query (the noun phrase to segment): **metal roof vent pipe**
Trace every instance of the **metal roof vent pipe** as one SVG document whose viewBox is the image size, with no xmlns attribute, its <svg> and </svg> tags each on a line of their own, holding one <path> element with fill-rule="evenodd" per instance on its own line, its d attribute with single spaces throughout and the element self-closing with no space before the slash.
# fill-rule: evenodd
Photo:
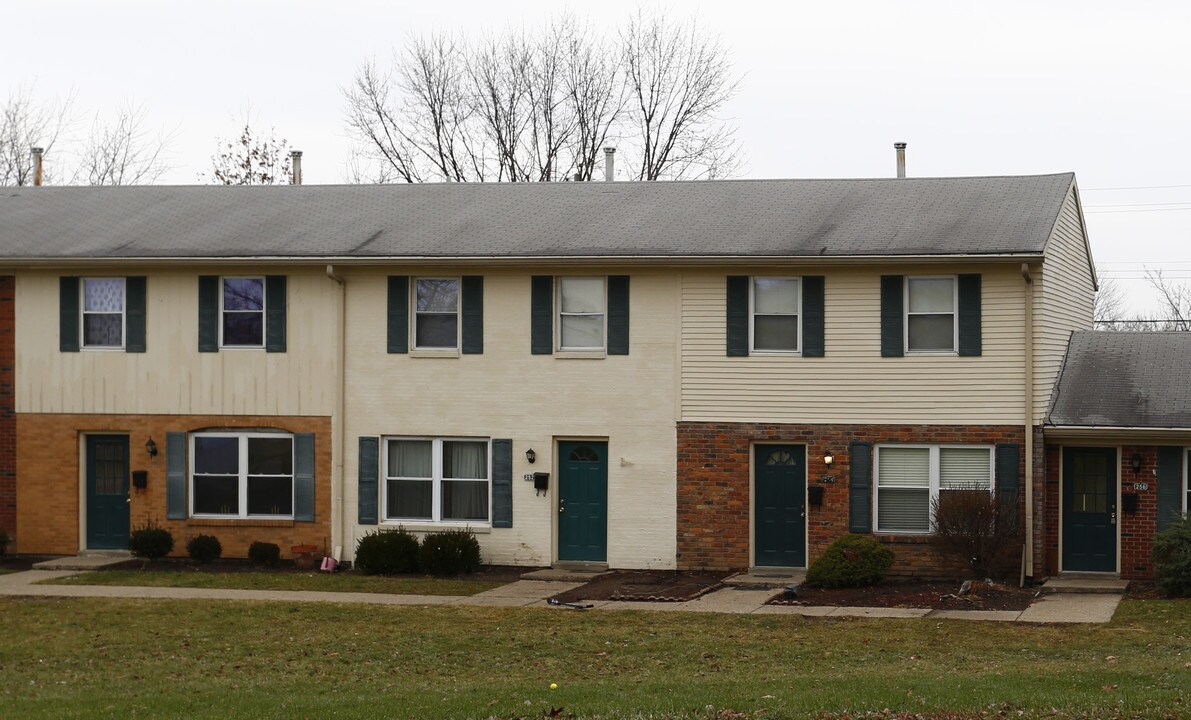
<svg viewBox="0 0 1191 720">
<path fill-rule="evenodd" d="M 610 182 L 614 180 L 614 155 L 617 149 L 613 147 L 604 147 L 605 159 L 605 181 Z"/>
<path fill-rule="evenodd" d="M 896 177 L 903 180 L 906 176 L 906 168 L 905 151 L 908 143 L 903 142 L 895 142 L 894 146 L 896 153 Z"/>
<path fill-rule="evenodd" d="M 302 151 L 296 150 L 290 151 L 291 169 L 291 185 L 302 185 L 302 180 L 301 163 Z"/>
<path fill-rule="evenodd" d="M 41 186 L 43 181 L 43 162 L 44 148 L 33 146 L 31 150 L 34 174 L 33 181 L 34 186 Z"/>
</svg>

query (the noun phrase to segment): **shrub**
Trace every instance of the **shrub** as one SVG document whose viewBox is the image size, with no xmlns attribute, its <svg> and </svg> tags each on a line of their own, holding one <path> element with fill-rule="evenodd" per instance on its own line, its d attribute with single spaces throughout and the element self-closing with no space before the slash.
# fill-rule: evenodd
<svg viewBox="0 0 1191 720">
<path fill-rule="evenodd" d="M 968 568 L 979 578 L 998 578 L 1011 574 L 1018 566 L 1024 540 L 1018 510 L 1018 498 L 1016 494 L 1004 496 L 981 489 L 944 491 L 932 502 L 932 512 L 935 529 L 931 542 L 938 555 Z"/>
<path fill-rule="evenodd" d="M 423 538 L 418 554 L 418 563 L 421 570 L 434 575 L 454 575 L 475 572 L 480 568 L 481 560 L 479 544 L 471 530 L 453 530 L 430 533 Z"/>
<path fill-rule="evenodd" d="M 357 546 L 354 564 L 357 569 L 369 574 L 391 574 L 416 572 L 418 568 L 418 540 L 402 528 L 394 530 L 377 530 L 361 538 Z"/>
<path fill-rule="evenodd" d="M 200 534 L 190 540 L 187 544 L 186 548 L 189 555 L 193 560 L 201 564 L 208 564 L 219 558 L 222 553 L 222 547 L 220 542 L 216 537 L 208 535 Z"/>
<path fill-rule="evenodd" d="M 849 534 L 841 537 L 830 545 L 808 570 L 807 584 L 828 588 L 839 587 L 858 587 L 876 584 L 881 581 L 895 559 L 893 551 L 870 536 Z"/>
<path fill-rule="evenodd" d="M 1156 535 L 1153 543 L 1152 554 L 1155 570 L 1160 586 L 1169 594 L 1177 596 L 1191 596 L 1191 515 L 1169 524 L 1166 529 Z"/>
<path fill-rule="evenodd" d="M 144 525 L 132 531 L 130 535 L 129 546 L 130 552 L 135 556 L 153 560 L 166 556 L 174 549 L 174 539 L 171 532 L 166 529 L 157 526 L 155 522 L 150 521 Z"/>
<path fill-rule="evenodd" d="M 0 529 L 0 555 L 4 555 L 7 551 L 7 547 L 10 541 L 10 538 L 6 531 Z"/>
<path fill-rule="evenodd" d="M 280 548 L 277 544 L 262 542 L 253 542 L 250 546 L 248 552 L 248 558 L 253 564 L 267 566 L 276 566 L 280 560 Z"/>
</svg>

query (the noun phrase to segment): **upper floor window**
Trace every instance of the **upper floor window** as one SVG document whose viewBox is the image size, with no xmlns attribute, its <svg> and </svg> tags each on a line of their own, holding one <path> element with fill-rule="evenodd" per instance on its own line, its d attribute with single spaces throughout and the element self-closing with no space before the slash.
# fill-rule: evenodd
<svg viewBox="0 0 1191 720">
<path fill-rule="evenodd" d="M 258 348 L 264 346 L 265 330 L 265 279 L 261 277 L 223 277 L 222 281 L 221 308 L 221 346 L 226 347 L 245 347 Z"/>
<path fill-rule="evenodd" d="M 83 278 L 82 283 L 82 344 L 84 348 L 119 349 L 124 347 L 126 296 L 125 278 Z"/>
<path fill-rule="evenodd" d="M 460 282 L 458 278 L 425 278 L 414 280 L 414 347 L 420 349 L 455 349 L 459 347 L 459 332 Z"/>
<path fill-rule="evenodd" d="M 384 508 L 386 520 L 438 522 L 489 522 L 490 475 L 489 446 L 488 440 L 391 438 L 386 443 Z"/>
<path fill-rule="evenodd" d="M 606 290 L 606 277 L 559 277 L 558 282 L 558 325 L 560 350 L 596 351 L 605 349 L 605 320 L 607 303 Z"/>
<path fill-rule="evenodd" d="M 191 436 L 191 498 L 192 516 L 247 517 L 292 517 L 294 492 L 294 444 L 292 435 L 280 433 L 197 433 Z"/>
<path fill-rule="evenodd" d="M 926 533 L 932 530 L 931 510 L 940 493 L 955 490 L 975 490 L 992 491 L 994 474 L 993 449 L 987 446 L 926 446 L 885 445 L 876 447 L 876 532 L 905 533 Z"/>
<path fill-rule="evenodd" d="M 908 277 L 905 284 L 906 300 L 906 352 L 955 352 L 958 343 L 956 318 L 957 302 L 956 277 Z"/>
<path fill-rule="evenodd" d="M 784 277 L 753 277 L 751 284 L 751 325 L 750 330 L 751 350 L 755 352 L 798 352 L 800 348 L 801 293 L 799 279 Z"/>
</svg>

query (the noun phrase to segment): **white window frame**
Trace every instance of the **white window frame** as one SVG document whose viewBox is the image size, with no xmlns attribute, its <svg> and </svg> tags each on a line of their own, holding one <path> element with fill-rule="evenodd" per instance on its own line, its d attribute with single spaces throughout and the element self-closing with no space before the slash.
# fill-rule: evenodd
<svg viewBox="0 0 1191 720">
<path fill-rule="evenodd" d="M 958 275 L 921 275 L 911 276 L 907 275 L 903 284 L 903 326 L 904 350 L 905 354 L 924 355 L 956 355 L 958 351 L 958 326 L 959 322 L 958 293 Z M 948 279 L 952 281 L 952 306 L 951 313 L 953 320 L 952 348 L 948 350 L 915 350 L 910 347 L 910 334 L 909 321 L 911 315 L 939 315 L 944 313 L 910 313 L 910 286 L 912 280 L 940 280 Z"/>
<path fill-rule="evenodd" d="M 410 335 L 409 342 L 411 348 L 425 352 L 448 352 L 457 351 L 461 348 L 462 322 L 462 281 L 460 276 L 427 276 L 425 277 L 413 277 L 410 286 Z M 429 281 L 438 280 L 455 280 L 457 291 L 455 312 L 451 313 L 436 311 L 418 311 L 417 306 L 417 292 L 418 282 L 425 280 Z M 456 318 L 456 336 L 454 346 L 429 346 L 425 347 L 417 345 L 417 322 L 419 314 L 430 315 L 443 315 L 454 314 Z"/>
<path fill-rule="evenodd" d="M 801 276 L 749 276 L 749 347 L 750 355 L 801 355 L 803 341 L 803 292 L 804 284 Z M 755 284 L 758 279 L 797 280 L 797 310 L 795 314 L 797 321 L 797 342 L 795 349 L 757 349 L 754 342 L 756 313 L 755 308 Z M 766 313 L 765 316 L 787 316 L 791 313 Z"/>
<path fill-rule="evenodd" d="M 989 493 L 995 492 L 995 454 L 993 445 L 979 444 L 920 444 L 884 443 L 874 446 L 872 489 L 873 504 L 872 513 L 872 526 L 876 534 L 905 535 L 929 535 L 935 531 L 933 512 L 931 511 L 940 492 L 940 449 L 987 449 L 989 456 Z M 925 531 L 886 529 L 879 527 L 878 514 L 880 491 L 880 453 L 882 448 L 913 449 L 929 449 L 928 474 L 928 515 L 929 529 Z"/>
<path fill-rule="evenodd" d="M 126 277 L 84 277 L 80 279 L 79 296 L 79 349 L 90 351 L 122 351 L 126 348 L 127 336 L 127 308 L 128 302 Z M 87 315 L 112 315 L 117 313 L 109 311 L 86 311 L 86 285 L 87 281 L 120 281 L 122 288 L 122 304 L 120 312 L 121 320 L 121 340 L 119 345 L 87 345 L 86 340 L 86 325 L 85 320 Z"/>
<path fill-rule="evenodd" d="M 570 275 L 557 277 L 555 283 L 555 295 L 554 299 L 556 310 L 554 314 L 555 334 L 557 341 L 556 350 L 563 352 L 592 353 L 606 352 L 608 327 L 608 281 L 607 276 L 593 276 Z M 562 286 L 564 281 L 568 279 L 593 279 L 601 279 L 603 290 L 603 311 L 599 313 L 564 313 L 562 307 Z M 564 316 L 589 317 L 600 316 L 602 323 L 602 344 L 598 346 L 563 346 L 562 320 Z"/>
<path fill-rule="evenodd" d="M 382 524 L 403 525 L 433 525 L 447 527 L 490 527 L 492 522 L 493 480 L 492 438 L 475 437 L 406 436 L 382 436 L 381 478 L 380 515 Z M 442 484 L 444 480 L 459 480 L 443 477 L 443 445 L 447 442 L 485 443 L 487 455 L 487 467 L 488 503 L 486 520 L 442 520 Z M 404 479 L 432 482 L 432 501 L 431 518 L 388 517 L 389 481 Z M 389 449 L 391 441 L 428 441 L 432 443 L 432 469 L 430 478 L 406 478 L 389 475 Z"/>
<path fill-rule="evenodd" d="M 219 311 L 218 322 L 219 344 L 220 349 L 227 349 L 231 350 L 242 349 L 254 350 L 266 348 L 268 319 L 267 282 L 265 276 L 220 276 L 219 287 Z M 224 341 L 224 316 L 225 312 L 245 314 L 258 311 L 226 311 L 224 307 L 225 289 L 226 280 L 260 280 L 262 289 L 262 309 L 259 311 L 262 317 L 261 343 L 257 345 L 246 345 L 242 344 L 226 345 Z"/>
<path fill-rule="evenodd" d="M 189 492 L 190 516 L 195 518 L 292 520 L 294 516 L 296 465 L 293 434 L 280 432 L 253 432 L 212 431 L 189 433 Z M 248 515 L 248 442 L 249 438 L 289 439 L 291 444 L 291 513 L 285 515 L 259 514 Z M 235 514 L 195 513 L 195 489 L 196 439 L 201 437 L 214 438 L 238 438 L 238 500 L 239 512 Z M 283 476 L 262 476 L 266 477 L 285 477 Z"/>
</svg>

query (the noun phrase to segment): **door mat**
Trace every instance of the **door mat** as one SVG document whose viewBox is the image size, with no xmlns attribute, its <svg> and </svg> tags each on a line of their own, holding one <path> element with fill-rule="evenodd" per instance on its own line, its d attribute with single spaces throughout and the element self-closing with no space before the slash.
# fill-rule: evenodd
<svg viewBox="0 0 1191 720">
<path fill-rule="evenodd" d="M 695 599 L 722 586 L 722 581 L 734 573 L 726 571 L 705 572 L 671 571 L 613 571 L 573 589 L 554 596 L 559 602 L 576 602 L 582 600 L 600 600 L 666 602 L 682 602 Z"/>
</svg>

